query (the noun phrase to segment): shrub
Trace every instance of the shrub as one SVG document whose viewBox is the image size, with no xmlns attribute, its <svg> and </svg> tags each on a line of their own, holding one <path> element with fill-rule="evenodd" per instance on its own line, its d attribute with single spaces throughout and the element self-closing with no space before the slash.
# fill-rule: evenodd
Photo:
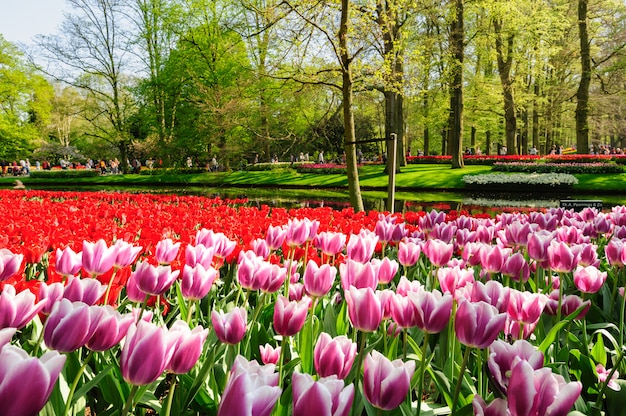
<svg viewBox="0 0 626 416">
<path fill-rule="evenodd" d="M 31 170 L 30 177 L 33 178 L 59 179 L 70 178 L 75 178 L 94 177 L 100 175 L 96 170 L 80 169 L 75 169 L 59 170 L 53 169 L 55 170 Z"/>
<path fill-rule="evenodd" d="M 346 174 L 346 165 L 328 164 L 307 164 L 303 165 L 295 166 L 296 171 L 299 173 L 329 174 Z"/>
</svg>

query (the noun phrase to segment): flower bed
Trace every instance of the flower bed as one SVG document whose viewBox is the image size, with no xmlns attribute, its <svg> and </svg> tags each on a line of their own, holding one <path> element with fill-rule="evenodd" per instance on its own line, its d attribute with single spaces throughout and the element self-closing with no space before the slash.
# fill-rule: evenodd
<svg viewBox="0 0 626 416">
<path fill-rule="evenodd" d="M 536 191 L 540 189 L 559 190 L 567 190 L 579 182 L 573 175 L 561 173 L 512 173 L 508 174 L 502 173 L 494 174 L 465 175 L 462 179 L 466 187 L 472 189 L 483 189 L 505 191 L 515 192 Z"/>
<path fill-rule="evenodd" d="M 542 173 L 556 173 L 579 174 L 615 174 L 623 173 L 623 166 L 613 163 L 537 163 L 515 162 L 498 162 L 493 164 L 492 171 L 507 172 Z"/>
<path fill-rule="evenodd" d="M 625 301 L 623 296 L 626 231 L 626 207 L 615 207 L 611 212 L 551 210 L 540 212 L 502 214 L 495 218 L 479 218 L 433 211 L 401 214 L 355 213 L 351 210 L 249 208 L 240 201 L 156 195 L 0 191 L 0 201 L 10 208 L 0 220 L 0 324 L 0 397 L 12 397 L 2 403 L 5 414 L 35 414 L 43 407 L 45 414 L 120 414 L 154 412 L 171 416 L 191 413 L 229 415 L 309 414 L 328 415 L 429 414 L 566 415 L 572 408 L 582 415 L 617 408 L 624 395 L 622 387 Z"/>
</svg>

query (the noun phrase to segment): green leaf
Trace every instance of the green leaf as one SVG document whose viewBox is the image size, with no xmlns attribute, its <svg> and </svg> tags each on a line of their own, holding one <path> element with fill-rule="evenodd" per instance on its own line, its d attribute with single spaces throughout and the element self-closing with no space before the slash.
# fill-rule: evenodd
<svg viewBox="0 0 626 416">
<path fill-rule="evenodd" d="M 591 356 L 596 363 L 600 363 L 604 366 L 606 366 L 606 362 L 607 358 L 604 343 L 603 336 L 598 332 L 596 342 L 591 350 Z"/>
<path fill-rule="evenodd" d="M 97 375 L 84 384 L 79 388 L 75 392 L 73 398 L 73 404 L 79 398 L 84 396 L 93 388 L 99 385 L 103 378 L 105 378 L 113 368 L 114 364 L 109 364 L 107 367 L 99 371 Z"/>
</svg>

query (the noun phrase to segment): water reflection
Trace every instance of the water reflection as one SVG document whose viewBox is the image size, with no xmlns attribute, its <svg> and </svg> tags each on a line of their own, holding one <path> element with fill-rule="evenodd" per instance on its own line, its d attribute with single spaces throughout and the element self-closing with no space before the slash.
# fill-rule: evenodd
<svg viewBox="0 0 626 416">
<path fill-rule="evenodd" d="M 527 211 L 559 207 L 562 199 L 591 200 L 602 200 L 603 210 L 609 210 L 616 205 L 626 205 L 626 196 L 618 195 L 591 196 L 587 195 L 555 195 L 532 193 L 469 193 L 437 191 L 433 192 L 397 192 L 394 207 L 395 212 L 418 211 L 428 211 L 435 209 L 442 211 L 467 211 L 472 214 L 485 213 L 493 215 L 499 212 Z M 33 185 L 32 189 L 47 189 L 57 191 L 69 190 L 76 191 L 141 192 L 187 195 L 200 195 L 225 199 L 247 199 L 246 205 L 259 207 L 264 205 L 283 208 L 328 207 L 339 210 L 350 207 L 348 191 L 342 190 L 311 189 L 307 190 L 254 188 L 215 188 L 188 186 L 184 187 L 113 187 L 93 186 L 64 188 L 37 187 Z M 387 211 L 387 193 L 378 191 L 362 191 L 365 210 Z"/>
</svg>

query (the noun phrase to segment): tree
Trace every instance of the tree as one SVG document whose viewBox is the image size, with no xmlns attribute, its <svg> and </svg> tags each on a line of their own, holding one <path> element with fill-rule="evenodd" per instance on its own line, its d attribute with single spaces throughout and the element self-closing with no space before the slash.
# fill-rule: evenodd
<svg viewBox="0 0 626 416">
<path fill-rule="evenodd" d="M 0 158 L 4 159 L 26 157 L 36 145 L 36 141 L 41 138 L 50 114 L 52 89 L 49 83 L 42 77 L 34 72 L 34 68 L 26 62 L 22 53 L 16 46 L 5 40 L 0 34 Z"/>
<path fill-rule="evenodd" d="M 450 72 L 450 98 L 449 137 L 450 155 L 452 155 L 452 169 L 464 167 L 462 146 L 463 132 L 463 89 L 464 53 L 465 44 L 464 33 L 464 0 L 452 0 L 452 13 L 450 25 L 450 48 L 451 62 L 449 70 Z"/>
<path fill-rule="evenodd" d="M 85 91 L 91 107 L 83 114 L 93 127 L 91 134 L 109 142 L 117 147 L 122 161 L 126 161 L 131 142 L 129 131 L 128 119 L 135 110 L 135 103 L 129 89 L 135 81 L 128 75 L 133 60 L 131 39 L 126 31 L 129 25 L 125 8 L 126 2 L 119 0 L 68 0 L 73 12 L 66 15 L 59 35 L 38 37 L 37 43 L 44 57 L 56 66 L 40 69 L 56 79 Z M 123 169 L 127 170 L 127 163 L 122 163 Z"/>
</svg>

